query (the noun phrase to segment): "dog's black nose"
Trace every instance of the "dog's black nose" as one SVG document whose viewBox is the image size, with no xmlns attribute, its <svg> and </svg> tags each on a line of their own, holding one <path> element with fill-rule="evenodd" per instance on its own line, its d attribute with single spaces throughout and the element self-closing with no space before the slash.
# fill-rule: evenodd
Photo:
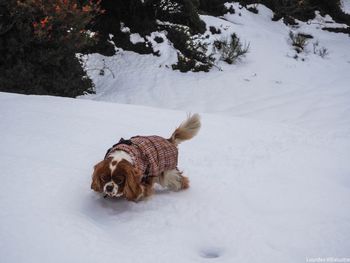
<svg viewBox="0 0 350 263">
<path fill-rule="evenodd" d="M 112 192 L 113 190 L 113 186 L 112 185 L 108 185 L 106 188 L 107 193 L 108 192 Z"/>
</svg>

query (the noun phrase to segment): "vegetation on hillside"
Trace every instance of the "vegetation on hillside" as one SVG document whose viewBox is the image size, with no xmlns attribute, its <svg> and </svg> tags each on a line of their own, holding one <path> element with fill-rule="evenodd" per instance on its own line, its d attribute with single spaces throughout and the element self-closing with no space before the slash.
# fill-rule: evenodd
<svg viewBox="0 0 350 263">
<path fill-rule="evenodd" d="M 153 47 L 154 43 L 160 43 L 166 40 L 159 36 L 151 38 L 151 33 L 157 31 L 162 33 L 178 52 L 178 62 L 172 65 L 173 69 L 183 72 L 192 71 L 209 71 L 219 59 L 230 64 L 236 62 L 249 51 L 249 44 L 243 44 L 235 33 L 228 39 L 216 40 L 215 43 L 208 43 L 209 34 L 216 35 L 220 38 L 221 30 L 214 27 L 207 27 L 200 17 L 201 14 L 207 15 L 220 16 L 228 12 L 234 13 L 233 8 L 227 9 L 225 2 L 238 2 L 254 13 L 258 12 L 257 6 L 262 3 L 274 11 L 273 20 L 283 19 L 286 24 L 297 24 L 296 19 L 305 21 L 314 17 L 317 9 L 322 15 L 329 14 L 337 22 L 350 25 L 350 15 L 344 13 L 340 7 L 340 0 L 246 0 L 236 1 L 214 0 L 53 0 L 46 1 L 37 0 L 0 0 L 0 83 L 0 91 L 30 94 L 41 94 L 74 97 L 95 91 L 93 85 L 82 66 L 77 53 L 100 53 L 107 56 L 115 55 L 115 47 L 143 54 L 161 55 Z M 296 41 L 293 45 L 300 53 L 303 38 L 298 35 L 291 37 Z M 132 42 L 129 36 L 136 32 L 144 41 Z M 331 28 L 335 32 L 347 32 L 350 28 Z M 315 53 L 328 54 L 316 46 Z"/>
<path fill-rule="evenodd" d="M 49 1 L 33 0 L 0 0 L 0 7 L 1 12 L 0 21 L 0 91 L 28 94 L 36 94 L 55 95 L 71 97 L 93 92 L 93 84 L 82 67 L 76 53 L 83 52 L 89 47 L 93 45 L 97 35 L 87 30 L 87 24 L 92 23 L 95 15 L 101 12 L 98 6 L 98 2 L 89 2 L 82 4 L 78 3 L 74 0 L 53 0 Z"/>
</svg>

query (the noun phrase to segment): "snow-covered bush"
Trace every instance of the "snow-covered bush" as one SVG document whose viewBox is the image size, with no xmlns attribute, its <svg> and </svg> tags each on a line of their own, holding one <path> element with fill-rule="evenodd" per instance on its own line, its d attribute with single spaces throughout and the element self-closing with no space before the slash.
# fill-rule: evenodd
<svg viewBox="0 0 350 263">
<path fill-rule="evenodd" d="M 211 15 L 218 16 L 222 15 L 228 12 L 228 11 L 224 4 L 230 1 L 224 0 L 199 0 L 199 8 L 201 11 Z"/>
<path fill-rule="evenodd" d="M 196 72 L 205 71 L 203 72 L 208 72 L 212 66 L 212 64 L 208 64 L 201 63 L 193 59 L 188 58 L 183 55 L 179 53 L 178 56 L 178 61 L 177 63 L 172 65 L 172 68 L 175 70 L 179 70 L 179 71 L 184 73 L 189 71 Z"/>
<path fill-rule="evenodd" d="M 229 39 L 219 40 L 215 41 L 214 44 L 215 49 L 218 50 L 221 55 L 220 59 L 228 63 L 228 64 L 232 64 L 234 63 L 246 54 L 249 50 L 249 44 L 242 44 L 240 40 L 237 36 L 237 35 L 233 33 L 230 37 Z"/>
<path fill-rule="evenodd" d="M 213 58 L 209 55 L 207 55 L 208 48 L 207 44 L 199 40 L 197 36 L 191 36 L 190 29 L 187 27 L 176 25 L 169 25 L 165 27 L 168 33 L 167 32 L 167 37 L 173 44 L 176 49 L 180 52 L 178 55 L 178 62 L 171 67 L 176 70 L 178 69 L 182 72 L 193 71 L 193 72 L 204 71 L 209 71 L 213 64 Z"/>
<path fill-rule="evenodd" d="M 98 17 L 95 23 L 91 23 L 91 30 L 99 32 L 100 39 L 98 52 L 103 54 L 110 53 L 110 48 L 107 44 L 110 40 L 110 33 L 114 36 L 112 40 L 117 47 L 143 54 L 154 54 L 151 43 L 147 40 L 141 43 L 136 44 L 131 42 L 129 37 L 130 33 L 138 33 L 143 37 L 152 33 L 152 32 L 162 30 L 162 26 L 159 25 L 158 21 L 171 23 L 186 26 L 190 29 L 191 34 L 204 33 L 205 29 L 205 23 L 199 17 L 197 8 L 199 4 L 197 0 L 151 0 L 147 1 L 133 0 L 116 0 L 112 1 L 106 0 L 101 0 L 101 6 L 106 12 Z M 129 28 L 129 32 L 122 31 L 120 24 L 125 24 L 125 27 Z"/>
<path fill-rule="evenodd" d="M 315 41 L 313 44 L 313 53 L 320 56 L 322 58 L 326 58 L 324 57 L 328 56 L 329 52 L 327 48 L 323 47 L 319 47 L 319 41 Z"/>
<path fill-rule="evenodd" d="M 98 17 L 95 23 L 91 25 L 92 30 L 98 32 L 101 40 L 98 45 L 97 51 L 106 55 L 111 50 L 107 45 L 103 45 L 103 42 L 113 41 L 116 47 L 136 52 L 142 54 L 150 54 L 159 55 L 159 53 L 153 49 L 154 44 L 163 40 L 151 38 L 152 32 L 162 32 L 166 31 L 167 39 L 178 52 L 178 61 L 172 65 L 173 69 L 183 72 L 192 71 L 208 71 L 214 64 L 213 54 L 211 54 L 212 42 L 203 40 L 205 37 L 209 38 L 210 33 L 206 32 L 206 25 L 200 18 L 199 13 L 215 15 L 221 15 L 227 12 L 234 13 L 233 6 L 229 9 L 225 6 L 226 0 L 150 0 L 146 1 L 136 0 L 113 0 L 115 1 L 101 0 L 101 6 L 106 12 Z M 230 56 L 241 56 L 244 49 L 242 45 L 222 50 L 227 56 L 226 62 L 231 63 L 237 58 L 230 59 Z M 129 38 L 136 33 L 144 40 L 136 43 Z M 222 30 L 212 27 L 208 30 L 213 34 L 221 34 Z M 236 48 L 237 54 L 227 52 L 231 48 Z M 233 42 L 232 45 L 241 44 Z"/>
<path fill-rule="evenodd" d="M 292 24 L 296 23 L 294 19 L 306 21 L 315 17 L 315 12 L 316 10 L 320 11 L 322 15 L 329 14 L 336 22 L 340 23 L 344 23 L 350 25 L 350 15 L 343 12 L 340 6 L 340 0 L 302 0 L 304 1 L 296 0 L 260 0 L 259 2 L 265 5 L 269 8 L 275 12 L 273 20 L 278 20 L 282 18 L 286 24 Z M 249 4 L 254 3 L 257 1 L 249 0 L 244 0 L 240 3 Z"/>
<path fill-rule="evenodd" d="M 213 35 L 216 34 L 221 34 L 221 32 L 220 28 L 216 28 L 215 26 L 211 26 L 210 25 L 209 30 Z"/>
<path fill-rule="evenodd" d="M 247 6 L 247 10 L 253 13 L 258 14 L 259 13 L 258 8 L 258 4 L 257 3 Z"/>
<path fill-rule="evenodd" d="M 296 33 L 296 34 L 291 31 L 289 33 L 289 37 L 292 45 L 297 53 L 299 53 L 303 52 L 305 48 L 308 43 L 308 39 L 307 35 L 300 33 Z"/>
<path fill-rule="evenodd" d="M 149 1 L 154 3 L 152 6 L 154 10 L 155 14 L 155 19 L 181 25 L 188 26 L 192 33 L 205 33 L 205 24 L 199 17 L 198 13 L 198 9 L 199 3 L 195 0 L 154 0 L 156 1 Z"/>
</svg>

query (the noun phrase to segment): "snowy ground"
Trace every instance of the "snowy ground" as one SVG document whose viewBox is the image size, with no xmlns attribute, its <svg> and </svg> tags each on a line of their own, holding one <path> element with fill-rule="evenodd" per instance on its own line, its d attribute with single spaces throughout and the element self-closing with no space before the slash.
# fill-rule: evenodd
<svg viewBox="0 0 350 263">
<path fill-rule="evenodd" d="M 107 70 L 103 79 L 95 69 L 103 64 L 101 55 L 90 56 L 87 66 L 97 86 L 97 94 L 80 100 L 38 96 L 28 96 L 0 93 L 0 168 L 2 172 L 0 188 L 0 256 L 1 262 L 136 262 L 276 262 L 292 263 L 327 257 L 350 258 L 350 119 L 350 75 L 350 39 L 347 35 L 325 32 L 320 29 L 323 25 L 332 26 L 329 17 L 320 17 L 294 31 L 310 33 L 315 37 L 308 45 L 308 53 L 302 55 L 305 61 L 293 59 L 294 51 L 288 43 L 288 34 L 291 29 L 279 22 L 270 22 L 271 12 L 260 5 L 260 14 L 256 15 L 241 9 L 241 15 L 226 15 L 225 20 L 209 17 L 202 17 L 207 22 L 237 33 L 245 41 L 250 42 L 251 50 L 246 59 L 234 66 L 219 65 L 224 71 L 213 70 L 209 73 L 178 73 L 165 67 L 174 61 L 176 53 L 165 43 L 158 48 L 164 53 L 160 58 L 119 51 L 117 56 L 103 59 L 116 78 Z M 198 136 L 180 146 L 180 166 L 191 179 L 191 189 L 175 194 L 159 188 L 155 196 L 144 202 L 135 203 L 119 200 L 104 199 L 90 190 L 92 167 L 120 137 L 155 134 L 167 137 L 186 116 L 185 111 L 199 112 L 202 116 L 203 127 Z M 330 51 L 325 59 L 313 54 L 312 43 L 316 40 Z"/>
<path fill-rule="evenodd" d="M 121 137 L 127 137 L 136 134 L 158 134 L 168 137 L 173 129 L 186 116 L 183 112 L 88 101 L 47 97 L 13 95 L 1 93 L 0 97 L 1 163 L 2 178 L 0 186 L 0 251 L 2 262 L 107 262 L 113 259 L 122 262 L 203 262 L 214 256 L 218 262 L 305 262 L 306 258 L 323 257 L 349 257 L 350 215 L 350 184 L 349 147 L 334 144 L 298 128 L 261 121 L 207 114 L 202 115 L 203 128 L 198 137 L 180 146 L 180 165 L 191 180 L 192 187 L 187 191 L 176 193 L 160 190 L 148 201 L 137 203 L 104 199 L 89 190 L 93 164 L 100 160 L 108 147 Z"/>
<path fill-rule="evenodd" d="M 349 14 L 350 14 L 350 0 L 341 0 L 341 4 L 343 11 Z"/>
</svg>

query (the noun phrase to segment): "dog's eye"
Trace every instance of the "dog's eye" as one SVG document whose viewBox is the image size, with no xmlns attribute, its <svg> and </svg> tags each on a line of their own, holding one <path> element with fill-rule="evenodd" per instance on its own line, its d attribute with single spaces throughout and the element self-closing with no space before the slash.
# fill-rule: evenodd
<svg viewBox="0 0 350 263">
<path fill-rule="evenodd" d="M 107 174 L 103 174 L 101 177 L 101 179 L 105 182 L 110 180 L 110 176 Z"/>
<path fill-rule="evenodd" d="M 112 178 L 115 183 L 119 185 L 123 184 L 125 180 L 126 179 L 122 176 L 115 176 Z"/>
</svg>

